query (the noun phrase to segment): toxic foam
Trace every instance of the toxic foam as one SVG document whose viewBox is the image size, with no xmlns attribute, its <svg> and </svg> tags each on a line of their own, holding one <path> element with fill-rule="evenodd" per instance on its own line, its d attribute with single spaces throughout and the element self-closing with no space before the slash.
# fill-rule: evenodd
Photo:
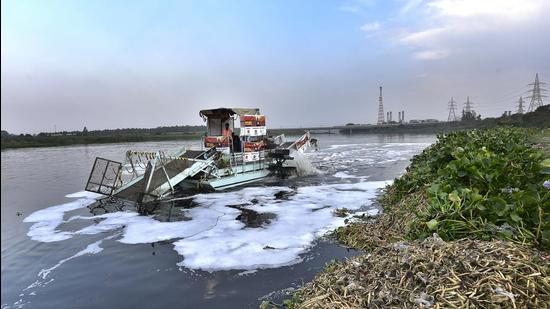
<svg viewBox="0 0 550 309">
<path fill-rule="evenodd" d="M 308 250 L 316 239 L 328 231 L 343 225 L 346 218 L 335 217 L 332 211 L 338 208 L 346 208 L 351 210 L 372 209 L 371 200 L 375 195 L 377 190 L 390 182 L 360 182 L 347 184 L 336 184 L 301 187 L 297 189 L 286 187 L 251 187 L 236 191 L 222 193 L 200 194 L 192 197 L 199 207 L 181 210 L 192 220 L 173 222 L 160 222 L 149 216 L 140 216 L 134 212 L 117 212 L 94 216 L 74 216 L 64 219 L 66 214 L 74 210 L 85 207 L 94 202 L 96 196 L 78 194 L 68 197 L 81 197 L 68 203 L 43 209 L 28 216 L 24 221 L 33 223 L 27 235 L 34 240 L 44 242 L 64 241 L 76 235 L 90 235 L 121 230 L 121 235 L 116 240 L 122 243 L 131 244 L 149 243 L 166 240 L 173 240 L 174 249 L 184 258 L 178 265 L 194 269 L 200 269 L 210 271 L 234 269 L 249 270 L 263 268 L 273 268 L 301 262 L 300 255 Z M 260 213 L 268 213 L 276 215 L 269 223 L 257 228 L 248 227 L 236 218 L 242 211 L 230 206 L 234 205 Z M 58 229 L 63 222 L 79 221 L 87 226 L 73 231 Z M 282 192 L 287 194 L 283 199 L 277 198 L 276 194 Z"/>
</svg>

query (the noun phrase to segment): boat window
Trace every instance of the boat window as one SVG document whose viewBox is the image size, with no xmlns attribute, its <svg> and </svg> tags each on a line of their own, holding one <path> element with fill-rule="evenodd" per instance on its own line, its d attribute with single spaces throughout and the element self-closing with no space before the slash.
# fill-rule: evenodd
<svg viewBox="0 0 550 309">
<path fill-rule="evenodd" d="M 208 118 L 208 136 L 221 136 L 222 134 L 222 124 L 221 119 L 217 118 Z"/>
<path fill-rule="evenodd" d="M 225 128 L 225 124 L 229 122 L 230 128 L 234 133 L 234 120 L 231 118 L 227 119 L 223 121 L 221 119 L 217 118 L 208 118 L 208 136 L 221 136 L 223 135 L 223 131 Z"/>
</svg>

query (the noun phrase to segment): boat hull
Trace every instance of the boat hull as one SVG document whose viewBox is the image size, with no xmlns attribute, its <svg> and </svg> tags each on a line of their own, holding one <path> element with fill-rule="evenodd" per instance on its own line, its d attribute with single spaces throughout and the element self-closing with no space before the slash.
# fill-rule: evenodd
<svg viewBox="0 0 550 309">
<path fill-rule="evenodd" d="M 198 189 L 206 191 L 220 191 L 231 188 L 244 185 L 265 179 L 266 177 L 270 176 L 270 172 L 264 168 L 260 170 L 255 170 L 246 172 L 238 173 L 218 178 L 212 178 L 205 180 L 200 181 L 192 179 L 181 182 L 179 186 L 185 189 L 186 188 L 190 189 L 191 188 Z"/>
<path fill-rule="evenodd" d="M 242 173 L 236 174 L 229 176 L 224 177 L 217 179 L 212 179 L 208 181 L 208 185 L 215 190 L 222 190 L 250 183 L 261 180 L 269 176 L 270 172 L 265 169 L 261 169 L 263 170 L 259 170 Z"/>
</svg>

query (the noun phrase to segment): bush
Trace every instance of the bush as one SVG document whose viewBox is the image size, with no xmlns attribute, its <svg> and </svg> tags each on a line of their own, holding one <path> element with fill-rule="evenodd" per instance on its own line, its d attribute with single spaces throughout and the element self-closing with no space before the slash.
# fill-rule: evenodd
<svg viewBox="0 0 550 309">
<path fill-rule="evenodd" d="M 414 157 L 408 172 L 394 183 L 397 201 L 405 195 L 426 188 L 428 204 L 426 209 L 417 213 L 417 218 L 411 223 L 410 238 L 425 238 L 436 232 L 445 240 L 469 237 L 483 239 L 502 238 L 518 242 L 538 244 L 550 248 L 550 190 L 542 186 L 550 173 L 550 161 L 541 150 L 531 147 L 529 140 L 530 132 L 524 129 L 501 128 L 452 133 L 438 137 L 438 142 Z"/>
</svg>

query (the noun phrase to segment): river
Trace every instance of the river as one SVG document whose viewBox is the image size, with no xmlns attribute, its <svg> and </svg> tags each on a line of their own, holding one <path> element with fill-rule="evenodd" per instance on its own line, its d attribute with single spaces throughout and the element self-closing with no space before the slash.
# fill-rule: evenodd
<svg viewBox="0 0 550 309">
<path fill-rule="evenodd" d="M 1 157 L 1 308 L 142 308 L 155 307 L 174 308 L 256 308 L 265 298 L 279 302 L 297 287 L 310 280 L 330 261 L 356 255 L 360 252 L 342 247 L 323 235 L 344 223 L 344 218 L 334 217 L 333 210 L 344 207 L 356 212 L 374 214 L 378 210 L 373 200 L 378 191 L 405 170 L 410 158 L 435 141 L 434 135 L 321 135 L 316 136 L 320 145 L 319 151 L 310 151 L 299 159 L 303 177 L 258 183 L 220 193 L 197 195 L 191 199 L 195 207 L 189 207 L 189 201 L 163 204 L 149 216 L 138 216 L 130 207 L 107 210 L 94 204 L 94 196 L 82 191 L 96 156 L 122 161 L 125 150 L 155 151 L 159 149 L 170 151 L 183 146 L 196 146 L 199 142 L 150 142 L 5 150 Z"/>
</svg>

